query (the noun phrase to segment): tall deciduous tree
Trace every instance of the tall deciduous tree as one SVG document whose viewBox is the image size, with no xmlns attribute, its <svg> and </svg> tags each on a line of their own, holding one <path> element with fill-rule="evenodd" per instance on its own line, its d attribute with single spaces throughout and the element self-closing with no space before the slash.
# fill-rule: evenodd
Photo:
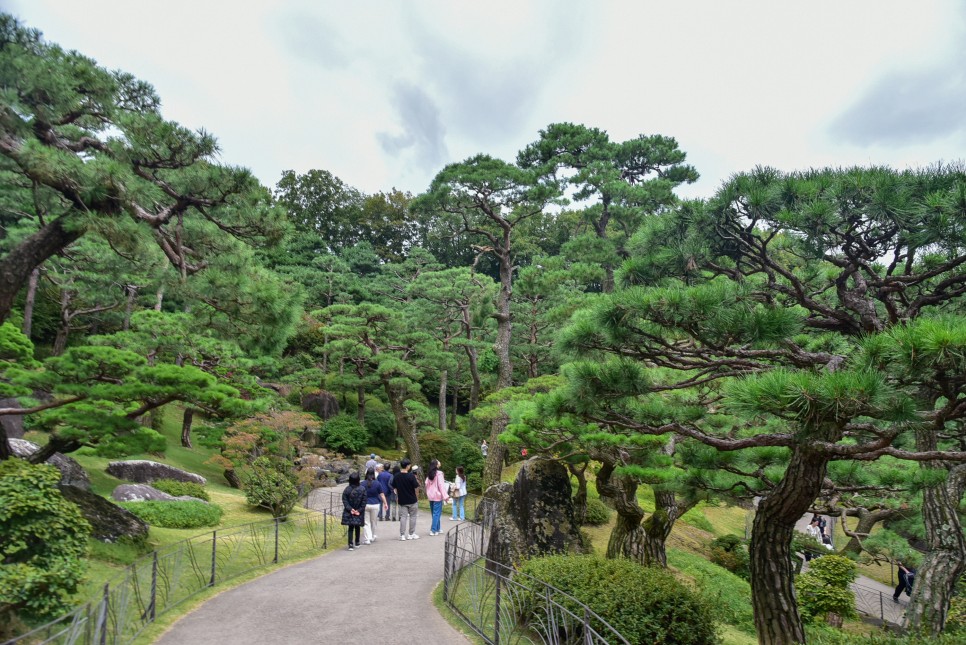
<svg viewBox="0 0 966 645">
<path fill-rule="evenodd" d="M 541 215 L 546 207 L 560 196 L 557 184 L 538 172 L 524 169 L 486 155 L 478 155 L 463 162 L 446 166 L 434 179 L 427 194 L 420 197 L 419 209 L 428 211 L 437 210 L 451 215 L 454 232 L 468 238 L 479 256 L 489 256 L 498 264 L 499 285 L 494 316 L 497 322 L 497 334 L 494 350 L 498 359 L 498 388 L 510 387 L 513 382 L 511 355 L 511 304 L 517 230 L 523 222 Z M 498 482 L 506 452 L 497 439 L 507 423 L 506 415 L 501 415 L 493 422 L 489 452 L 484 473 L 484 485 Z"/>
</svg>

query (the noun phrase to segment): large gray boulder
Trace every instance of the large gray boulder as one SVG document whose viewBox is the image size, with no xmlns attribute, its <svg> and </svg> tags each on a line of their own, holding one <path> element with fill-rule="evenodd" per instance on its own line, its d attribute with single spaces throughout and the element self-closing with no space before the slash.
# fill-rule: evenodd
<svg viewBox="0 0 966 645">
<path fill-rule="evenodd" d="M 191 482 L 206 485 L 206 479 L 201 476 L 169 465 L 147 460 L 130 460 L 110 462 L 106 470 L 109 475 L 125 480 L 140 483 L 148 483 L 161 479 L 170 479 L 185 482 Z"/>
<path fill-rule="evenodd" d="M 141 541 L 145 539 L 148 533 L 149 525 L 133 514 L 102 497 L 91 492 L 71 486 L 60 487 L 61 492 L 65 498 L 79 506 L 83 515 L 92 526 L 92 537 L 101 541 L 113 543 L 123 539 L 135 541 Z"/>
<path fill-rule="evenodd" d="M 582 553 L 583 549 L 572 500 L 569 474 L 565 466 L 555 461 L 534 457 L 524 463 L 513 483 L 501 483 L 487 488 L 484 521 L 491 529 L 487 551 L 487 558 L 513 567 L 529 557 L 551 554 Z"/>
<path fill-rule="evenodd" d="M 146 484 L 123 484 L 116 487 L 112 492 L 112 497 L 115 501 L 124 502 L 157 501 L 205 501 L 198 498 L 190 496 L 173 496 L 165 492 Z"/>
<path fill-rule="evenodd" d="M 61 474 L 60 486 L 71 486 L 87 491 L 91 491 L 91 485 L 89 477 L 83 467 L 75 460 L 60 453 L 55 453 L 45 462 L 56 467 Z M 19 458 L 27 459 L 40 449 L 39 445 L 23 439 L 9 438 L 9 443 L 12 453 Z"/>
<path fill-rule="evenodd" d="M 8 438 L 15 439 L 20 439 L 24 436 L 23 416 L 18 414 L 11 415 L 0 415 L 0 428 L 2 428 Z M 0 398 L 0 407 L 18 408 L 22 407 L 17 398 Z"/>
</svg>

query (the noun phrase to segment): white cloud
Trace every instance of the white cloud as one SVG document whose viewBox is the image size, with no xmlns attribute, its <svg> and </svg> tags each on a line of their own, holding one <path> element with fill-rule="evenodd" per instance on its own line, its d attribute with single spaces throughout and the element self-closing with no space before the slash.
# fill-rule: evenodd
<svg viewBox="0 0 966 645">
<path fill-rule="evenodd" d="M 761 163 L 788 169 L 859 163 L 904 166 L 960 157 L 965 130 L 959 116 L 966 86 L 962 70 L 963 12 L 956 0 L 819 2 L 805 3 L 685 1 L 675 3 L 522 1 L 477 3 L 376 1 L 352 3 L 186 0 L 151 3 L 100 0 L 21 0 L 3 4 L 53 41 L 88 54 L 107 67 L 122 68 L 156 85 L 167 116 L 193 128 L 204 127 L 220 138 L 225 162 L 248 166 L 270 186 L 284 169 L 324 168 L 365 192 L 398 188 L 421 192 L 441 165 L 481 152 L 510 159 L 552 121 L 572 121 L 603 128 L 618 140 L 649 132 L 675 136 L 704 177 L 688 194 L 709 194 L 729 175 Z M 914 97 L 889 111 L 874 108 L 897 93 Z"/>
</svg>

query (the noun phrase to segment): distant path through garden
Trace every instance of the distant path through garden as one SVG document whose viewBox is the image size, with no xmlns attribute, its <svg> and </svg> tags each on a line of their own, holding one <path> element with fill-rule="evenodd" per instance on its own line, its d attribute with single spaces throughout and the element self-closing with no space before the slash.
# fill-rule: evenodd
<svg viewBox="0 0 966 645">
<path fill-rule="evenodd" d="M 379 522 L 376 543 L 348 552 L 344 543 L 335 551 L 311 560 L 290 566 L 224 592 L 206 602 L 180 620 L 155 642 L 164 645 L 211 644 L 221 642 L 234 644 L 296 643 L 407 642 L 458 643 L 469 642 L 441 617 L 431 600 L 431 593 L 443 576 L 444 535 L 429 536 L 429 513 L 420 509 L 417 525 L 418 540 L 399 541 L 399 522 Z M 309 506 L 319 508 L 327 502 L 328 490 L 341 494 L 342 486 L 332 489 L 321 489 L 310 496 Z M 453 524 L 444 507 L 443 528 L 447 531 Z M 344 539 L 340 530 L 334 538 L 341 543 Z"/>
</svg>

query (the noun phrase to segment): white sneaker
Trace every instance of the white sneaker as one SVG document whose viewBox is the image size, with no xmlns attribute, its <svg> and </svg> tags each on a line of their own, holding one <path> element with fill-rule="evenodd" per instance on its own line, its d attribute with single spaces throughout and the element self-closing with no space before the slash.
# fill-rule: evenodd
<svg viewBox="0 0 966 645">
<path fill-rule="evenodd" d="M 373 541 L 374 542 L 377 538 L 378 536 L 373 535 L 371 539 L 371 541 Z"/>
<path fill-rule="evenodd" d="M 407 536 L 403 535 L 401 535 L 400 538 L 401 541 L 406 541 L 408 539 Z"/>
<path fill-rule="evenodd" d="M 370 540 L 366 540 L 362 543 L 365 545 L 370 545 L 371 543 L 371 541 Z"/>
<path fill-rule="evenodd" d="M 409 537 L 410 540 L 415 540 L 420 538 L 420 536 L 416 534 L 410 534 Z"/>
</svg>

